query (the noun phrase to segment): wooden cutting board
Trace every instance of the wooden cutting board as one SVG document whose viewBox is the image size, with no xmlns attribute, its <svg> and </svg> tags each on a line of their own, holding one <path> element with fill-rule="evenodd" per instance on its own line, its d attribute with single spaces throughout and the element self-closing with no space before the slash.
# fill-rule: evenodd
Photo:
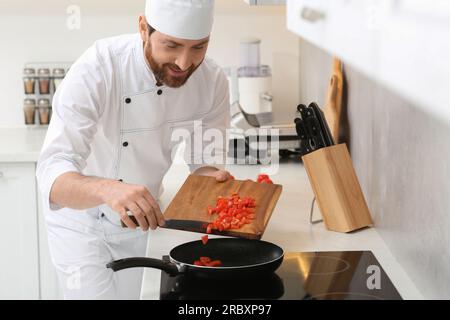
<svg viewBox="0 0 450 320">
<path fill-rule="evenodd" d="M 282 185 L 258 183 L 248 180 L 243 181 L 237 180 L 230 180 L 222 183 L 218 182 L 212 177 L 196 175 L 190 175 L 186 180 L 178 192 L 165 211 L 164 215 L 166 219 L 189 220 L 202 221 L 206 223 L 214 221 L 217 215 L 208 216 L 207 209 L 208 205 L 215 207 L 218 196 L 229 196 L 234 192 L 238 193 L 241 198 L 249 196 L 256 200 L 255 217 L 251 224 L 247 224 L 239 229 L 228 230 L 221 232 L 217 230 L 213 230 L 212 234 L 245 238 L 252 239 L 260 239 L 264 232 L 273 211 L 281 193 L 282 189 Z M 187 231 L 197 231 L 191 230 L 183 229 Z"/>
<path fill-rule="evenodd" d="M 339 137 L 341 114 L 342 108 L 343 86 L 343 81 L 342 64 L 340 60 L 334 57 L 333 61 L 333 65 L 332 74 L 329 82 L 324 113 L 327 122 L 329 126 L 335 142 L 337 145 L 339 142 Z"/>
</svg>

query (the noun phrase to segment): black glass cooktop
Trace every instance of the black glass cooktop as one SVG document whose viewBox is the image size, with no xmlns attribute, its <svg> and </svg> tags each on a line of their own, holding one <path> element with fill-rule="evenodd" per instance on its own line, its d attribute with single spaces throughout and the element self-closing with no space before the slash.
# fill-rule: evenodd
<svg viewBox="0 0 450 320">
<path fill-rule="evenodd" d="M 204 300 L 219 299 L 268 299 L 301 300 L 305 299 L 330 300 L 401 300 L 402 298 L 371 251 L 338 251 L 336 252 L 314 252 L 286 253 L 282 264 L 275 273 L 259 277 L 240 279 L 214 280 L 204 279 L 182 275 L 171 277 L 166 272 L 161 272 L 160 300 L 193 300 L 200 299 Z M 167 255 L 162 259 L 169 260 Z"/>
</svg>

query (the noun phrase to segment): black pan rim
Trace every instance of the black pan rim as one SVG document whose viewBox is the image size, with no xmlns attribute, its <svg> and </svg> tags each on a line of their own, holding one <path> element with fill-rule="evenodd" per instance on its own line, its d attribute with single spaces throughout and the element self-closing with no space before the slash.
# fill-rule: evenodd
<svg viewBox="0 0 450 320">
<path fill-rule="evenodd" d="M 199 266 L 178 261 L 169 256 L 171 261 L 172 262 L 180 266 L 180 267 L 187 266 L 191 268 L 197 268 L 215 270 L 233 270 L 251 268 L 257 267 L 270 264 L 280 260 L 284 258 L 284 251 L 280 256 L 270 261 L 258 264 L 247 265 L 243 266 L 225 267 L 219 267 Z"/>
</svg>

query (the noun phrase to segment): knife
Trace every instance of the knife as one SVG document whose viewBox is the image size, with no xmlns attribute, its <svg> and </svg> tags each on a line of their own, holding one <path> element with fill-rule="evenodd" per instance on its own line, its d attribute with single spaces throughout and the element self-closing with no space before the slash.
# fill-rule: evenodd
<svg viewBox="0 0 450 320">
<path fill-rule="evenodd" d="M 313 111 L 316 119 L 320 128 L 321 134 L 323 136 L 324 142 L 324 146 L 327 147 L 335 144 L 334 141 L 332 134 L 325 117 L 323 112 L 316 103 L 312 102 L 309 106 Z"/>
<path fill-rule="evenodd" d="M 314 139 L 311 134 L 310 130 L 310 126 L 308 124 L 308 117 L 312 114 L 308 110 L 307 106 L 303 104 L 299 104 L 297 107 L 297 110 L 301 117 L 295 119 L 296 129 L 298 135 L 300 139 L 300 152 L 301 156 L 303 156 L 313 151 L 314 151 L 314 147 L 315 143 Z"/>
<path fill-rule="evenodd" d="M 206 233 L 206 230 L 209 223 L 208 222 L 192 220 L 170 219 L 166 220 L 165 219 L 165 224 L 164 226 L 160 226 L 161 228 L 181 230 L 196 232 L 202 233 Z M 129 218 L 138 226 L 139 226 L 139 224 L 137 220 L 134 216 L 130 215 L 129 214 Z M 127 228 L 127 226 L 121 220 L 122 227 Z"/>
<path fill-rule="evenodd" d="M 200 233 L 206 233 L 206 230 L 209 223 L 204 221 L 190 220 L 173 219 L 165 220 L 165 225 L 159 227 L 161 228 L 179 230 Z M 241 233 L 243 232 L 229 230 L 225 231 L 221 231 L 213 229 L 210 234 L 217 235 L 232 237 L 244 238 L 254 240 L 260 240 L 263 234 L 259 233 L 254 234 L 252 233 Z M 130 218 L 138 227 L 139 225 L 135 217 L 131 215 L 129 215 Z M 122 227 L 127 228 L 127 226 L 121 221 Z"/>
<path fill-rule="evenodd" d="M 297 109 L 300 114 L 301 118 L 296 118 L 295 121 L 297 133 L 301 140 L 300 147 L 300 152 L 302 156 L 324 147 L 334 145 L 334 141 L 324 115 L 322 111 L 315 102 L 311 102 L 308 107 L 302 104 L 298 105 Z"/>
</svg>

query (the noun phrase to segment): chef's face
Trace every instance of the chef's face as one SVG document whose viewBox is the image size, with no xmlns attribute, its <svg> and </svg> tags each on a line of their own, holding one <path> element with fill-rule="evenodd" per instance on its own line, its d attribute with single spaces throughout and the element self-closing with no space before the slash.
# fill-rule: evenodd
<svg viewBox="0 0 450 320">
<path fill-rule="evenodd" d="M 206 54 L 209 41 L 209 37 L 199 40 L 188 40 L 176 38 L 169 36 L 157 31 L 151 32 L 148 29 L 148 25 L 144 17 L 140 17 L 140 30 L 142 39 L 144 42 L 144 53 L 158 82 L 169 87 L 178 88 L 185 84 L 188 79 L 203 61 Z"/>
</svg>

